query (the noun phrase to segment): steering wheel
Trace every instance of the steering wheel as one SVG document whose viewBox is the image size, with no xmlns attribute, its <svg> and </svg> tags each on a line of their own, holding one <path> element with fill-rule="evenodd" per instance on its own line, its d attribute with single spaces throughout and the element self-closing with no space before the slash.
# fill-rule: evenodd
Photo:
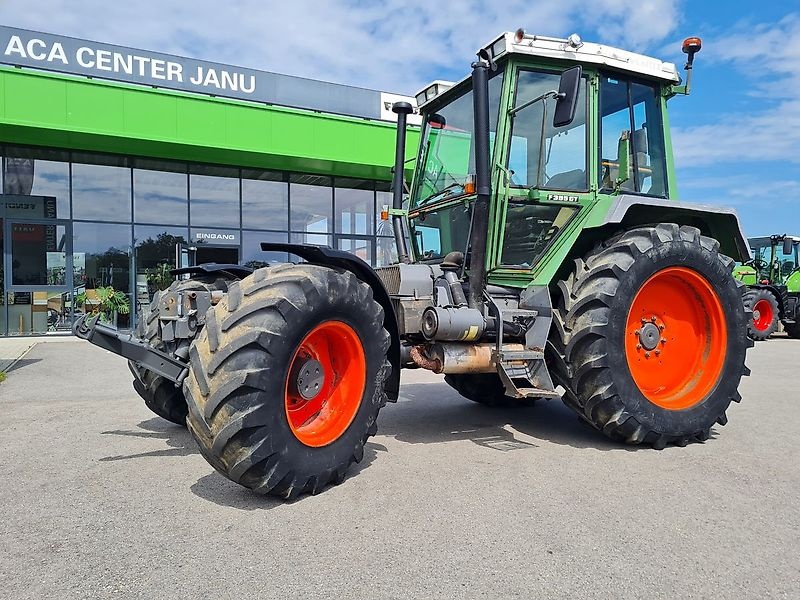
<svg viewBox="0 0 800 600">
<path fill-rule="evenodd" d="M 752 266 L 758 271 L 762 271 L 768 269 L 768 263 L 760 258 L 754 258 L 742 264 L 746 266 Z"/>
</svg>

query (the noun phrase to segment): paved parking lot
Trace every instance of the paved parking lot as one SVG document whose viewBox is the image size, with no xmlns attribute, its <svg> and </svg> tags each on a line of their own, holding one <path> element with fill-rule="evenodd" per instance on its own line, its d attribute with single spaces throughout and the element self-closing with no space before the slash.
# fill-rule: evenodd
<svg viewBox="0 0 800 600">
<path fill-rule="evenodd" d="M 583 425 L 557 401 L 517 410 L 487 409 L 460 398 L 435 375 L 405 372 L 402 400 L 381 412 L 379 434 L 368 444 L 364 460 L 341 485 L 288 504 L 255 495 L 216 474 L 198 454 L 187 431 L 151 415 L 134 392 L 123 360 L 82 342 L 40 343 L 27 353 L 0 386 L 0 597 L 5 598 L 496 598 L 797 598 L 800 575 L 800 445 L 798 430 L 800 342 L 779 338 L 758 345 L 749 355 L 753 376 L 743 382 L 744 401 L 729 410 L 729 425 L 716 428 L 709 442 L 660 451 L 619 448 Z"/>
</svg>

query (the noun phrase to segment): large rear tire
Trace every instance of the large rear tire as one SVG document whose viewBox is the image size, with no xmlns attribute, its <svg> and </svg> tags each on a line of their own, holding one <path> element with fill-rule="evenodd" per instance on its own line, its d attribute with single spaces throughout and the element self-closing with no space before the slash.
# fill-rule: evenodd
<svg viewBox="0 0 800 600">
<path fill-rule="evenodd" d="M 777 330 L 779 321 L 779 309 L 778 302 L 774 294 L 767 289 L 761 288 L 749 289 L 744 295 L 743 300 L 746 308 L 752 312 L 752 319 L 748 320 L 747 330 L 748 336 L 755 341 L 762 341 L 767 339 Z"/>
<path fill-rule="evenodd" d="M 491 373 L 479 373 L 480 374 L 445 375 L 445 382 L 463 397 L 474 402 L 487 406 L 505 408 L 534 405 L 535 399 L 518 399 L 506 395 L 504 386 L 498 375 Z"/>
<path fill-rule="evenodd" d="M 190 349 L 190 373 L 183 385 L 189 408 L 187 423 L 205 458 L 224 476 L 254 491 L 290 499 L 305 492 L 316 493 L 329 484 L 341 482 L 350 464 L 362 460 L 364 444 L 377 431 L 376 418 L 387 397 L 384 387 L 392 368 L 387 358 L 391 337 L 383 325 L 384 311 L 372 296 L 372 289 L 350 272 L 303 264 L 263 268 L 231 286 L 226 297 L 207 313 L 206 325 Z"/>
<path fill-rule="evenodd" d="M 157 415 L 171 422 L 185 427 L 188 410 L 182 388 L 134 362 L 128 360 L 129 369 L 134 377 L 133 386 L 148 408 Z M 179 343 L 166 343 L 160 338 L 159 319 L 159 304 L 163 295 L 168 292 L 226 290 L 230 280 L 219 278 L 205 278 L 203 279 L 181 280 L 173 282 L 166 291 L 156 291 L 149 305 L 143 305 L 139 312 L 136 331 L 137 337 L 148 342 L 154 348 L 173 354 L 179 350 Z M 189 340 L 184 340 L 186 354 L 188 354 Z"/>
<path fill-rule="evenodd" d="M 549 348 L 557 364 L 552 373 L 566 390 L 565 403 L 596 428 L 614 440 L 662 448 L 669 443 L 684 445 L 693 440 L 706 440 L 714 423 L 725 424 L 729 402 L 741 400 L 737 389 L 741 377 L 750 373 L 744 364 L 746 349 L 754 343 L 746 337 L 746 324 L 751 318 L 742 301 L 743 285 L 732 277 L 733 260 L 718 253 L 718 241 L 702 236 L 697 228 L 670 224 L 632 229 L 595 248 L 582 260 L 576 260 L 575 272 L 559 284 L 560 291 Z"/>
</svg>

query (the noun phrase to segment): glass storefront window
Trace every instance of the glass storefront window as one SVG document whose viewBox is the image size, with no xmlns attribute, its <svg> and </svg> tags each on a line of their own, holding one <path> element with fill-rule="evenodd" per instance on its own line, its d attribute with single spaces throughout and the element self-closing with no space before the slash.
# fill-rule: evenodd
<svg viewBox="0 0 800 600">
<path fill-rule="evenodd" d="M 187 228 L 137 225 L 134 230 L 135 265 L 136 271 L 136 300 L 137 306 L 149 303 L 156 291 L 167 289 L 174 279 L 169 272 L 176 266 L 176 245 L 188 242 L 188 232 Z"/>
<path fill-rule="evenodd" d="M 19 222 L 11 222 L 11 286 L 66 286 L 66 251 L 67 245 L 66 226 Z"/>
<path fill-rule="evenodd" d="M 99 288 L 113 287 L 115 291 L 123 292 L 127 298 L 127 312 L 131 311 L 130 269 L 131 255 L 131 225 L 125 225 L 98 223 L 83 223 L 75 222 L 73 226 L 74 283 L 76 298 L 76 313 L 98 311 L 100 306 Z M 126 314 L 124 308 L 118 311 L 109 311 L 109 319 L 120 328 L 130 327 L 130 314 Z"/>
<path fill-rule="evenodd" d="M 332 246 L 332 236 L 316 233 L 302 233 L 294 232 L 290 234 L 291 238 L 291 243 L 300 244 L 306 244 L 322 246 Z"/>
<path fill-rule="evenodd" d="M 74 154 L 72 167 L 73 201 L 73 218 L 86 220 L 126 222 L 131 220 L 131 170 L 125 157 Z"/>
<path fill-rule="evenodd" d="M 333 188 L 330 177 L 310 175 L 300 175 L 292 174 L 290 181 L 290 230 L 302 232 L 327 233 L 331 232 Z"/>
<path fill-rule="evenodd" d="M 219 227 L 240 227 L 239 186 L 239 174 L 238 169 L 222 167 L 200 166 L 191 166 L 190 171 L 189 190 L 191 215 L 190 220 L 192 226 Z"/>
<path fill-rule="evenodd" d="M 5 308 L 8 313 L 8 335 L 38 335 L 58 331 L 68 331 L 71 327 L 70 311 L 71 307 L 70 294 L 62 289 L 23 291 L 11 291 L 3 295 L 6 301 L 5 305 L 1 307 L 5 316 Z M 0 319 L 0 334 L 6 334 L 5 322 Z"/>
<path fill-rule="evenodd" d="M 169 272 L 175 265 L 177 244 L 190 248 L 197 262 L 237 262 L 254 266 L 302 260 L 284 252 L 261 252 L 261 241 L 336 246 L 379 266 L 396 261 L 391 221 L 380 220 L 382 204 L 391 205 L 390 183 L 268 170 L 194 165 L 174 161 L 62 151 L 53 149 L 6 146 L 0 165 L 0 247 L 9 260 L 7 269 L 0 269 L 0 336 L 68 330 L 73 315 L 99 311 L 103 290 L 112 287 L 124 296 L 120 310 L 109 312 L 109 320 L 123 330 L 135 324 L 130 314 L 173 280 Z M 9 219 L 15 219 L 11 236 L 3 236 Z"/>
<path fill-rule="evenodd" d="M 369 238 L 339 238 L 337 243 L 338 249 L 347 251 L 357 256 L 369 264 L 373 263 L 372 240 Z"/>
<path fill-rule="evenodd" d="M 391 265 L 397 263 L 398 258 L 397 255 L 396 244 L 393 237 L 378 237 L 376 240 L 376 254 L 374 266 L 378 267 Z"/>
<path fill-rule="evenodd" d="M 279 172 L 254 170 L 242 170 L 242 220 L 243 226 L 251 228 L 278 229 L 288 230 L 288 185 L 284 180 L 284 174 Z"/>
<path fill-rule="evenodd" d="M 138 223 L 151 223 L 177 225 L 188 225 L 188 178 L 186 165 L 156 161 L 136 160 L 133 172 L 134 220 Z"/>
<path fill-rule="evenodd" d="M 25 201 L 17 203 L 22 211 L 22 205 L 30 205 L 24 213 L 15 216 L 35 218 L 70 218 L 70 208 L 69 157 L 67 152 L 53 150 L 17 148 L 7 148 L 8 153 L 3 163 L 3 194 L 13 196 L 29 196 L 38 198 L 29 198 Z M 9 197 L 5 202 L 12 202 Z"/>
<path fill-rule="evenodd" d="M 265 252 L 260 249 L 260 242 L 286 243 L 288 240 L 288 234 L 284 232 L 242 231 L 242 264 L 253 268 L 257 268 L 271 264 L 289 262 L 290 259 L 286 252 Z"/>
<path fill-rule="evenodd" d="M 375 203 L 374 182 L 366 180 L 353 180 L 336 178 L 334 196 L 336 221 L 335 225 L 337 233 L 368 235 L 373 233 L 373 228 L 375 209 Z"/>
</svg>

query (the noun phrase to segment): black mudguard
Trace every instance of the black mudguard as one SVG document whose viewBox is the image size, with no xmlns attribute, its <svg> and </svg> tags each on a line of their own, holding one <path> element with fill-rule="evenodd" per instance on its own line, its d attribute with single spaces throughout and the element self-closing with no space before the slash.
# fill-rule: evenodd
<svg viewBox="0 0 800 600">
<path fill-rule="evenodd" d="M 202 275 L 214 275 L 218 274 L 225 275 L 229 275 L 235 278 L 241 279 L 253 273 L 253 269 L 241 265 L 231 264 L 207 263 L 189 267 L 184 267 L 171 270 L 172 276 L 177 276 L 187 274 L 191 276 L 199 274 Z"/>
</svg>

